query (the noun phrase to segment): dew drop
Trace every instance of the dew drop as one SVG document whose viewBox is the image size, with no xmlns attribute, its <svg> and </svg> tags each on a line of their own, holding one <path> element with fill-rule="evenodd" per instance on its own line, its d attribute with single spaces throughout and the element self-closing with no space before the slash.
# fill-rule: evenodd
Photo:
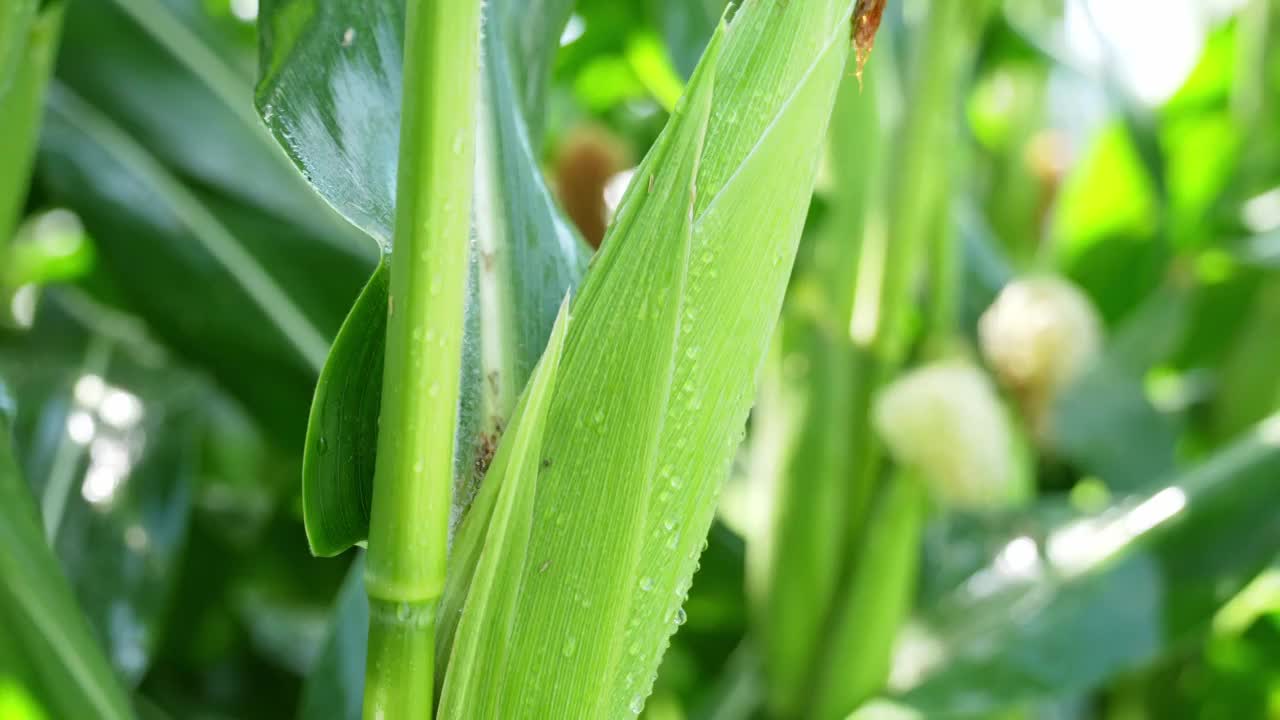
<svg viewBox="0 0 1280 720">
<path fill-rule="evenodd" d="M 631 700 L 629 708 L 633 714 L 638 715 L 644 710 L 644 698 L 638 695 Z"/>
<path fill-rule="evenodd" d="M 568 658 L 573 656 L 576 651 L 576 639 L 571 636 L 567 638 L 562 650 L 564 657 Z"/>
<path fill-rule="evenodd" d="M 323 455 L 327 453 L 329 444 L 326 438 L 322 436 L 319 439 L 317 446 L 317 450 L 320 455 Z"/>
<path fill-rule="evenodd" d="M 401 602 L 397 607 L 397 619 L 401 622 L 406 622 L 410 617 L 412 612 L 409 603 L 405 602 Z"/>
<path fill-rule="evenodd" d="M 648 577 L 644 577 L 639 581 L 639 586 L 642 591 L 647 592 L 652 590 L 654 586 L 654 582 L 652 578 Z"/>
</svg>

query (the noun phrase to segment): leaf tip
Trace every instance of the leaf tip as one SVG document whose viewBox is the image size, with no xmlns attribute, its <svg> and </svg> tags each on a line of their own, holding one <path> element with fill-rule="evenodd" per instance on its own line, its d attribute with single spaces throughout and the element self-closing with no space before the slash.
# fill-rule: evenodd
<svg viewBox="0 0 1280 720">
<path fill-rule="evenodd" d="M 876 36 L 882 21 L 887 0 L 858 0 L 851 18 L 851 33 L 856 55 L 856 68 L 855 73 L 861 90 L 863 86 L 864 69 L 874 47 Z"/>
</svg>

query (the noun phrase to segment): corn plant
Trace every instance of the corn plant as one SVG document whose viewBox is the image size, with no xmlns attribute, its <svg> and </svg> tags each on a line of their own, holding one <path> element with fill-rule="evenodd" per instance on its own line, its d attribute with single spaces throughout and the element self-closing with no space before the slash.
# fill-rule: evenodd
<svg viewBox="0 0 1280 720">
<path fill-rule="evenodd" d="M 851 0 L 535 0 L 0 0 L 0 154 L 0 333 L 0 717 L 603 718 L 991 718 L 1264 717 L 1274 712 L 1277 525 L 1280 385 L 1276 341 L 1274 102 L 1267 73 L 1277 9 L 1267 0 L 1203 14 L 1197 65 L 1157 102 L 1117 35 L 1121 16 L 1095 3 Z M 1085 132 L 1071 124 L 1095 96 L 1105 115 Z"/>
</svg>

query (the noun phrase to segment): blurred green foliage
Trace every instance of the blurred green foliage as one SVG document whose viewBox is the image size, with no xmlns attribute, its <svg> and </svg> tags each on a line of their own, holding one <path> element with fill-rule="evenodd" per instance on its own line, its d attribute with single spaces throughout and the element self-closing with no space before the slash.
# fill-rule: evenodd
<svg viewBox="0 0 1280 720">
<path fill-rule="evenodd" d="M 1038 497 L 1029 507 L 977 513 L 931 505 L 919 552 L 920 573 L 884 695 L 928 717 L 1057 718 L 1072 720 L 1280 718 L 1280 469 L 1280 4 L 1273 0 L 1007 1 L 975 31 L 936 114 L 951 139 L 924 157 L 948 190 L 941 209 L 923 221 L 929 243 L 956 249 L 954 346 L 978 359 L 979 316 L 1014 278 L 1049 272 L 1072 280 L 1100 312 L 1105 339 L 1099 359 L 1064 391 L 1043 434 L 1014 390 L 1001 396 L 1034 454 Z M 254 113 L 257 3 L 240 0 L 69 0 L 60 33 L 48 34 L 63 3 L 6 2 L 0 16 L 0 127 L 42 117 L 38 147 L 23 132 L 0 133 L 0 206 L 20 209 L 0 219 L 0 414 L 13 404 L 12 445 L 41 522 L 0 517 L 7 530 L 42 530 L 67 582 L 48 591 L 74 597 L 101 652 L 101 676 L 134 694 L 139 714 L 187 718 L 356 718 L 364 664 L 359 560 L 311 558 L 304 533 L 300 482 L 308 409 L 324 354 L 376 263 L 377 250 L 311 189 Z M 849 336 L 868 238 L 885 236 L 904 119 L 924 101 L 910 79 L 932 3 L 891 0 L 864 90 L 848 77 L 760 402 L 685 606 L 687 620 L 667 652 L 645 714 L 651 718 L 767 718 L 777 644 L 760 618 L 789 614 L 799 632 L 830 635 L 835 622 L 809 588 L 832 594 L 854 572 L 844 483 L 871 430 L 856 420 L 861 362 Z M 553 191 L 574 187 L 559 154 L 589 130 L 640 157 L 653 144 L 725 7 L 715 0 L 579 0 L 551 68 L 519 82 L 532 168 L 540 161 Z M 0 717 L 64 717 L 65 709 L 42 701 L 52 680 L 10 670 L 36 650 L 8 640 L 8 614 L 0 615 Z M 763 533 L 779 516 L 811 552 L 766 578 L 751 575 Z M 910 278 L 905 364 L 926 362 L 934 278 Z M 1117 543 L 1082 569 L 1055 562 L 1053 537 L 1084 551 L 1100 538 Z M 760 483 L 790 473 L 812 483 L 780 511 Z M 47 52 L 60 36 L 56 69 L 40 100 L 38 62 L 9 74 L 12 59 Z M 782 668 L 805 696 L 813 682 L 808 665 Z M 47 224 L 53 209 L 68 209 L 83 225 Z M 781 650 L 808 664 L 814 651 L 803 642 Z M 1145 506 L 1168 514 L 1136 532 Z M 767 594 L 791 581 L 794 598 Z"/>
</svg>

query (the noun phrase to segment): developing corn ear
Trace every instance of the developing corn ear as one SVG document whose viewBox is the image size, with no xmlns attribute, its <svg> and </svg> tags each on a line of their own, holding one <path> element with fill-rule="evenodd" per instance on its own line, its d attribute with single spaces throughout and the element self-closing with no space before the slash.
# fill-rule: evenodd
<svg viewBox="0 0 1280 720">
<path fill-rule="evenodd" d="M 980 368 L 964 362 L 951 361 L 932 365 L 909 372 L 885 388 L 877 399 L 874 410 L 875 427 L 896 461 L 912 470 L 946 506 L 961 508 L 1002 508 L 1029 498 L 1032 490 L 1028 470 L 1022 466 L 1012 426 L 990 380 Z"/>
<path fill-rule="evenodd" d="M 1102 324 L 1097 311 L 1087 297 L 1066 279 L 1051 276 L 1021 278 L 1007 286 L 981 318 L 979 330 L 983 354 L 995 370 L 1003 384 L 1018 396 L 1026 414 L 1040 436 L 1045 436 L 1049 410 L 1055 398 L 1098 357 L 1102 344 Z"/>
</svg>

